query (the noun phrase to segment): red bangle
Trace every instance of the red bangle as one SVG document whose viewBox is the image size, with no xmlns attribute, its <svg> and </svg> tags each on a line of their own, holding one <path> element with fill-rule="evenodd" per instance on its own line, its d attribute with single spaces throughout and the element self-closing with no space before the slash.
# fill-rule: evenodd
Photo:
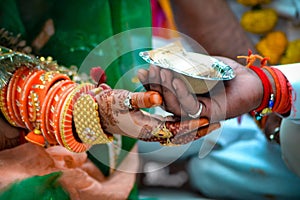
<svg viewBox="0 0 300 200">
<path fill-rule="evenodd" d="M 286 78 L 281 71 L 275 68 L 272 68 L 272 69 L 276 74 L 277 75 L 280 87 L 280 93 L 281 95 L 279 104 L 276 104 L 276 108 L 274 105 L 274 112 L 276 112 L 280 114 L 284 114 L 288 113 L 291 109 L 292 101 L 292 93 L 290 84 L 287 80 Z"/>
<path fill-rule="evenodd" d="M 47 94 L 50 88 L 57 82 L 61 80 L 70 80 L 70 79 L 67 75 L 59 73 L 56 71 L 46 71 L 46 72 L 42 74 L 39 78 L 35 80 L 35 82 L 31 87 L 28 98 L 28 114 L 30 122 L 35 125 L 34 126 L 35 128 L 40 129 L 41 119 L 41 110 L 44 104 L 44 101 Z"/>
<path fill-rule="evenodd" d="M 111 135 L 106 135 L 101 127 L 98 105 L 96 101 L 92 95 L 88 94 L 91 90 L 95 89 L 95 85 L 91 83 L 78 84 L 72 81 L 68 76 L 57 71 L 49 71 L 37 63 L 26 62 L 24 66 L 21 60 L 11 73 L 10 80 L 0 88 L 0 104 L 1 110 L 8 122 L 14 126 L 24 128 L 20 137 L 24 142 L 28 141 L 44 147 L 46 145 L 59 145 L 63 146 L 69 150 L 75 152 L 83 152 L 88 150 L 92 145 L 105 143 L 113 141 Z M 80 135 L 75 132 L 76 127 L 74 120 L 75 117 L 83 123 Z M 77 107 L 78 115 L 74 117 L 74 107 Z"/>
<path fill-rule="evenodd" d="M 26 126 L 24 122 L 23 116 L 22 116 L 20 111 L 21 107 L 21 104 L 22 94 L 24 91 L 24 86 L 28 77 L 32 75 L 32 74 L 38 70 L 39 69 L 29 69 L 27 66 L 26 68 L 22 73 L 19 79 L 18 80 L 15 91 L 16 95 L 14 99 L 16 106 L 15 108 L 13 105 L 14 112 L 15 112 L 17 117 L 21 119 L 23 124 L 23 128 L 26 128 Z"/>
<path fill-rule="evenodd" d="M 60 94 L 55 95 L 54 101 L 53 102 L 51 106 L 50 118 L 52 129 L 49 131 L 53 131 L 53 135 L 54 135 L 59 145 L 64 146 L 64 145 L 60 136 L 59 127 L 60 120 L 59 118 L 62 111 L 62 109 L 63 103 L 69 94 L 73 91 L 77 84 L 73 82 L 73 84 L 68 85 L 64 90 L 60 91 L 59 90 Z"/>
<path fill-rule="evenodd" d="M 274 71 L 272 67 L 264 67 L 264 69 L 266 69 L 270 74 L 274 80 L 275 86 L 275 90 L 277 90 L 273 92 L 276 92 L 275 100 L 273 108 L 273 112 L 275 108 L 277 108 L 281 100 L 281 91 L 280 86 L 281 88 L 278 77 Z"/>
<path fill-rule="evenodd" d="M 18 82 L 21 75 L 26 71 L 27 67 L 24 66 L 15 71 L 10 80 L 8 84 L 7 93 L 7 108 L 12 119 L 16 124 L 17 127 L 26 128 L 26 127 L 21 118 L 17 113 L 19 113 L 19 110 L 15 107 L 17 107 L 16 97 L 17 89 Z"/>
<path fill-rule="evenodd" d="M 74 84 L 74 82 L 70 80 L 63 80 L 65 81 L 61 81 L 59 85 L 51 90 L 51 93 L 49 90 L 49 99 L 43 109 L 45 109 L 44 112 L 42 111 L 45 116 L 42 118 L 44 118 L 44 122 L 43 120 L 41 126 L 42 128 L 43 126 L 44 134 L 50 137 L 51 139 L 49 140 L 50 144 L 56 144 L 58 143 L 55 136 L 54 130 L 54 126 L 53 119 L 55 111 L 56 105 L 57 105 L 60 98 L 61 93 L 70 87 Z"/>
<path fill-rule="evenodd" d="M 53 112 L 53 108 L 51 108 L 51 106 L 53 102 L 56 95 L 60 95 L 58 91 L 63 91 L 66 87 L 66 86 L 74 83 L 70 80 L 61 80 L 53 85 L 48 92 L 44 100 L 44 103 L 42 107 L 41 114 L 41 131 L 43 135 L 47 141 L 50 145 L 56 145 L 57 143 L 54 134 L 51 130 L 50 119 L 49 117 L 51 112 Z"/>
<path fill-rule="evenodd" d="M 269 99 L 271 95 L 272 91 L 272 86 L 267 76 L 260 67 L 253 66 L 248 67 L 253 70 L 259 77 L 261 80 L 263 87 L 263 92 L 264 92 L 262 101 L 260 105 L 254 111 L 255 113 L 259 113 L 260 112 L 266 107 L 268 107 L 269 101 Z"/>
<path fill-rule="evenodd" d="M 23 120 L 27 128 L 28 129 L 32 131 L 33 129 L 34 131 L 34 126 L 31 122 L 29 118 L 28 105 L 28 98 L 32 85 L 39 81 L 38 80 L 41 75 L 45 73 L 45 71 L 43 70 L 38 70 L 40 71 L 35 71 L 34 73 L 27 77 L 27 78 L 25 81 L 24 87 L 22 89 L 22 94 L 20 104 L 20 112 Z"/>
<path fill-rule="evenodd" d="M 8 85 L 4 85 L 6 86 L 3 86 L 0 92 L 0 105 L 2 113 L 5 118 L 11 125 L 16 126 L 16 122 L 12 119 L 9 113 L 9 111 L 7 105 L 7 93 Z"/>
<path fill-rule="evenodd" d="M 91 147 L 91 145 L 83 143 L 77 139 L 75 137 L 72 123 L 73 121 L 73 108 L 74 104 L 78 98 L 79 98 L 82 93 L 87 93 L 89 90 L 94 89 L 94 85 L 89 83 L 85 83 L 77 86 L 68 96 L 63 103 L 63 106 L 61 110 L 59 120 L 60 118 L 59 128 L 60 136 L 62 140 L 63 144 L 64 147 L 73 152 L 77 152 L 78 153 L 86 151 Z"/>
</svg>

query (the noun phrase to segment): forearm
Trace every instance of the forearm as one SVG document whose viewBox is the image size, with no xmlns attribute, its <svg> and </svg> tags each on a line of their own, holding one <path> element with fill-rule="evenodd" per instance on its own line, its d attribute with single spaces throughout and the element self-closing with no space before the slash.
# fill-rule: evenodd
<svg viewBox="0 0 300 200">
<path fill-rule="evenodd" d="M 1 116 L 0 119 L 0 151 L 6 149 L 12 148 L 19 145 L 21 142 L 20 129 L 10 126 Z"/>
<path fill-rule="evenodd" d="M 255 50 L 254 46 L 240 25 L 237 19 L 227 4 L 225 0 L 209 0 L 211 1 L 203 0 L 171 0 L 173 10 L 176 24 L 179 31 L 186 34 L 194 39 L 207 50 L 207 52 L 211 55 L 223 56 L 231 58 L 235 60 L 237 55 L 246 55 L 248 49 Z"/>
</svg>

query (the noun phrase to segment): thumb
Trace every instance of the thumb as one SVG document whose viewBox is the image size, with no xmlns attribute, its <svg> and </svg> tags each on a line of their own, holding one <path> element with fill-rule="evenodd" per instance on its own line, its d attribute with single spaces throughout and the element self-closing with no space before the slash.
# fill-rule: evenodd
<svg viewBox="0 0 300 200">
<path fill-rule="evenodd" d="M 145 92 L 139 92 L 131 93 L 130 102 L 132 108 L 149 108 L 157 106 L 160 106 L 162 103 L 162 98 L 158 92 L 152 91 L 149 91 Z"/>
<path fill-rule="evenodd" d="M 126 90 L 118 89 L 112 90 L 109 88 L 104 88 L 102 87 L 106 85 L 101 84 L 100 87 L 98 87 L 94 89 L 89 91 L 90 92 L 88 93 L 97 98 L 98 104 L 102 100 L 108 101 L 109 97 L 113 99 L 114 104 L 118 108 L 122 110 L 125 108 L 126 109 L 134 109 L 145 108 L 149 108 L 162 105 L 162 99 L 161 95 L 157 92 L 153 91 L 141 92 L 130 92 Z"/>
</svg>

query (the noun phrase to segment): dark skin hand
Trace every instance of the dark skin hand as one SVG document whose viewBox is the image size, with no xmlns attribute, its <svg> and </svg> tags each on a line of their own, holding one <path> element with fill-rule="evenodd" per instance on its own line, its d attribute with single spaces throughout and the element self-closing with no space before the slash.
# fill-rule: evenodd
<svg viewBox="0 0 300 200">
<path fill-rule="evenodd" d="M 215 57 L 220 60 L 221 60 L 233 68 L 236 74 L 235 78 L 229 81 L 221 82 L 214 87 L 208 94 L 200 95 L 196 95 L 189 92 L 185 84 L 182 80 L 175 78 L 172 72 L 168 70 L 160 68 L 156 66 L 152 66 L 147 70 L 143 69 L 139 70 L 138 76 L 140 80 L 147 89 L 159 92 L 162 95 L 164 103 L 164 108 L 168 111 L 178 116 L 187 117 L 187 114 L 195 114 L 199 109 L 200 102 L 204 106 L 200 117 L 205 117 L 209 119 L 211 123 L 220 121 L 225 119 L 232 118 L 251 111 L 258 107 L 262 101 L 263 89 L 261 81 L 256 73 L 231 59 L 220 57 Z"/>
<path fill-rule="evenodd" d="M 270 135 L 274 134 L 274 132 L 278 127 L 279 129 L 282 119 L 281 117 L 274 113 L 270 113 L 272 114 L 268 115 L 266 120 L 265 125 L 263 128 L 263 130 L 267 138 L 270 140 Z M 274 140 L 278 143 L 280 143 L 279 135 L 281 135 L 278 133 L 276 134 L 275 135 Z"/>
<path fill-rule="evenodd" d="M 7 148 L 12 148 L 19 145 L 20 143 L 20 129 L 12 126 L 2 118 L 4 117 L 2 115 L 0 118 L 0 150 L 9 149 Z"/>
<path fill-rule="evenodd" d="M 105 87 L 106 89 L 95 95 L 95 97 L 98 103 L 99 107 L 102 128 L 107 133 L 124 135 L 146 141 L 157 142 L 164 144 L 176 144 L 174 145 L 184 144 L 200 138 L 214 130 L 220 127 L 220 123 L 209 124 L 208 120 L 204 118 L 193 119 L 189 120 L 180 120 L 180 118 L 172 117 L 163 117 L 150 114 L 142 111 L 138 108 L 147 108 L 161 104 L 160 95 L 157 93 L 152 91 L 152 95 L 145 95 L 148 93 L 132 93 L 126 90 L 111 89 L 103 83 L 98 87 Z M 125 98 L 131 93 L 133 109 L 129 109 L 124 104 Z M 137 99 L 134 102 L 133 99 Z"/>
</svg>

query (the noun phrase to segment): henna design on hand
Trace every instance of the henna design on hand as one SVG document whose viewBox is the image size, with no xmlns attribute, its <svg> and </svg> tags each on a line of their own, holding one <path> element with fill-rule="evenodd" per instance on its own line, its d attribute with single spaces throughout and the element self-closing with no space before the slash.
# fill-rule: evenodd
<svg viewBox="0 0 300 200">
<path fill-rule="evenodd" d="M 166 145 L 175 144 L 185 144 L 201 137 L 207 134 L 213 130 L 219 128 L 220 124 L 218 123 L 210 125 L 208 119 L 204 118 L 196 119 L 192 119 L 181 121 L 176 120 L 174 117 L 165 117 L 167 118 L 159 117 L 146 113 L 138 109 L 138 106 L 150 107 L 162 102 L 158 97 L 159 93 L 134 93 L 124 90 L 104 90 L 96 96 L 97 101 L 98 101 L 102 127 L 107 132 L 113 134 L 120 134 L 146 141 L 153 142 L 159 142 Z M 129 96 L 134 97 L 132 103 L 135 105 L 130 108 L 126 105 L 125 101 Z"/>
<path fill-rule="evenodd" d="M 110 126 L 115 126 L 117 123 L 116 119 L 114 118 L 112 110 L 112 105 L 115 103 L 111 102 L 114 100 L 110 97 L 112 97 L 113 91 L 111 90 L 106 90 L 101 92 L 101 95 L 98 96 L 99 99 L 98 100 L 100 114 L 101 124 L 104 130 L 108 128 Z"/>
</svg>

